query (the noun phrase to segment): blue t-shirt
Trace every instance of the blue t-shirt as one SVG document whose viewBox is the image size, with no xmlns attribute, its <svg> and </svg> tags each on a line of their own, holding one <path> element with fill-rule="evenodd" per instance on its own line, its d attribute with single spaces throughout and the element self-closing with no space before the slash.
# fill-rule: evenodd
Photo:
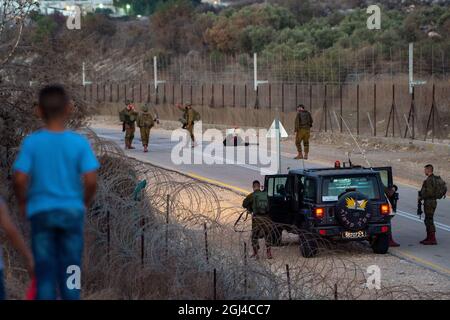
<svg viewBox="0 0 450 320">
<path fill-rule="evenodd" d="M 79 210 L 82 214 L 84 210 L 84 191 L 82 175 L 98 169 L 99 165 L 87 139 L 83 136 L 69 130 L 58 132 L 42 129 L 26 137 L 23 142 L 18 156 L 12 170 L 27 174 L 29 178 L 28 182 L 26 211 L 29 218 L 38 213 L 58 209 L 64 209 Z"/>
</svg>

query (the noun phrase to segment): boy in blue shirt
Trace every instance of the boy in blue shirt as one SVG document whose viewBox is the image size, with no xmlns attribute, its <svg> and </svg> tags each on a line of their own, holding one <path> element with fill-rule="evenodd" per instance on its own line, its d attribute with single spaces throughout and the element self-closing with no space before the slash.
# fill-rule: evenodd
<svg viewBox="0 0 450 320">
<path fill-rule="evenodd" d="M 51 85 L 43 88 L 39 93 L 38 114 L 45 124 L 44 128 L 39 130 L 25 138 L 13 167 L 14 173 L 14 186 L 21 214 L 29 219 L 31 224 L 32 249 L 34 258 L 37 289 L 37 299 L 51 300 L 57 298 L 57 288 L 62 299 L 80 299 L 80 288 L 81 260 L 83 248 L 83 228 L 84 214 L 94 197 L 96 189 L 96 174 L 99 164 L 86 138 L 64 127 L 70 112 L 70 100 L 64 88 L 58 85 Z"/>
</svg>

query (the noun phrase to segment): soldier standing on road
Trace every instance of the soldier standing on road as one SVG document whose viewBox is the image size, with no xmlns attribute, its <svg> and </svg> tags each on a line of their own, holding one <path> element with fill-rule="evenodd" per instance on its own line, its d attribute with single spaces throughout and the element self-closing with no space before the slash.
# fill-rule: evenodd
<svg viewBox="0 0 450 320">
<path fill-rule="evenodd" d="M 179 120 L 182 122 L 183 126 L 182 128 L 187 130 L 189 132 L 192 144 L 192 147 L 195 147 L 196 143 L 195 144 L 194 127 L 195 122 L 200 120 L 200 115 L 197 111 L 193 109 L 191 103 L 187 103 L 184 107 L 180 104 L 177 104 L 177 108 L 183 111 L 183 117 Z"/>
<path fill-rule="evenodd" d="M 141 138 L 142 144 L 144 148 L 144 152 L 148 152 L 148 147 L 150 135 L 150 131 L 154 124 L 159 122 L 158 118 L 149 110 L 149 106 L 147 104 L 141 107 L 141 111 L 138 116 L 137 119 L 137 125 L 140 129 Z"/>
<path fill-rule="evenodd" d="M 433 167 L 430 163 L 424 167 L 424 172 L 427 177 L 423 184 L 421 189 L 419 193 L 419 200 L 423 200 L 423 202 L 425 217 L 424 221 L 426 228 L 427 236 L 424 240 L 420 241 L 421 244 L 428 245 L 437 245 L 435 234 L 434 215 L 437 206 L 436 189 L 437 185 L 436 181 L 438 177 L 433 174 Z"/>
<path fill-rule="evenodd" d="M 298 154 L 294 159 L 308 159 L 310 131 L 313 124 L 313 120 L 311 114 L 306 110 L 304 105 L 300 104 L 297 108 L 297 115 L 295 121 L 296 143 Z M 303 141 L 304 156 L 302 150 L 302 143 Z"/>
<path fill-rule="evenodd" d="M 269 216 L 268 207 L 268 201 L 267 192 L 261 190 L 260 182 L 256 179 L 253 183 L 253 192 L 246 197 L 243 202 L 243 207 L 252 213 L 252 228 L 251 237 L 253 252 L 252 258 L 258 259 L 259 243 L 259 238 L 264 238 L 266 244 L 267 258 L 272 260 L 271 246 L 272 242 L 271 240 L 272 222 Z"/>
<path fill-rule="evenodd" d="M 132 142 L 134 138 L 135 128 L 135 123 L 137 119 L 138 114 L 135 110 L 135 109 L 134 105 L 130 102 L 128 102 L 126 107 L 119 113 L 120 120 L 123 124 L 123 128 L 125 132 L 125 148 L 128 149 L 134 149 L 133 145 L 132 147 Z"/>
</svg>

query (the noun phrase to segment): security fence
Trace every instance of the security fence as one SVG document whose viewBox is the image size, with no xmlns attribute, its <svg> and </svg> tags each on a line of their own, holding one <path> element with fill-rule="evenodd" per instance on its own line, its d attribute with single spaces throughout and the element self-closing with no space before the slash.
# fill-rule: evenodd
<svg viewBox="0 0 450 320">
<path fill-rule="evenodd" d="M 303 104 L 312 112 L 315 124 L 314 130 L 325 131 L 351 132 L 358 135 L 391 136 L 419 139 L 432 138 L 448 138 L 450 131 L 450 103 L 449 86 L 444 80 L 415 87 L 411 95 L 407 81 L 399 78 L 397 83 L 385 80 L 375 81 L 364 81 L 354 84 L 319 83 L 309 84 L 284 82 L 280 83 L 270 83 L 259 86 L 255 91 L 252 83 L 240 84 L 217 83 L 195 84 L 179 82 L 166 82 L 155 88 L 153 83 L 136 82 L 132 83 L 94 83 L 82 87 L 84 99 L 88 102 L 107 103 L 123 103 L 128 100 L 138 103 L 151 103 L 158 106 L 181 104 L 189 102 L 196 106 L 216 110 L 223 108 L 225 112 L 230 112 L 234 109 L 255 110 L 263 114 L 268 111 L 282 115 L 294 112 L 298 104 Z M 221 123 L 219 119 L 208 119 L 213 123 Z M 244 123 L 244 125 L 256 125 L 253 123 Z"/>
</svg>

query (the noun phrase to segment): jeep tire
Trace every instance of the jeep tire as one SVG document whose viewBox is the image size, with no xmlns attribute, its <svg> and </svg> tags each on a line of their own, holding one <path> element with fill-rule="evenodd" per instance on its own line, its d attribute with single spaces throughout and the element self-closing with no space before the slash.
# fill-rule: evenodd
<svg viewBox="0 0 450 320">
<path fill-rule="evenodd" d="M 344 193 L 340 196 L 336 205 L 335 213 L 336 219 L 342 227 L 343 226 L 346 230 L 356 231 L 365 229 L 369 222 L 372 215 L 372 210 L 370 201 L 367 196 L 357 191 L 350 191 Z M 352 204 L 356 206 L 355 208 L 349 207 L 349 204 Z"/>
<path fill-rule="evenodd" d="M 374 253 L 379 254 L 385 254 L 388 252 L 389 246 L 389 237 L 387 233 L 383 233 L 375 236 L 374 237 L 371 245 Z"/>
</svg>

